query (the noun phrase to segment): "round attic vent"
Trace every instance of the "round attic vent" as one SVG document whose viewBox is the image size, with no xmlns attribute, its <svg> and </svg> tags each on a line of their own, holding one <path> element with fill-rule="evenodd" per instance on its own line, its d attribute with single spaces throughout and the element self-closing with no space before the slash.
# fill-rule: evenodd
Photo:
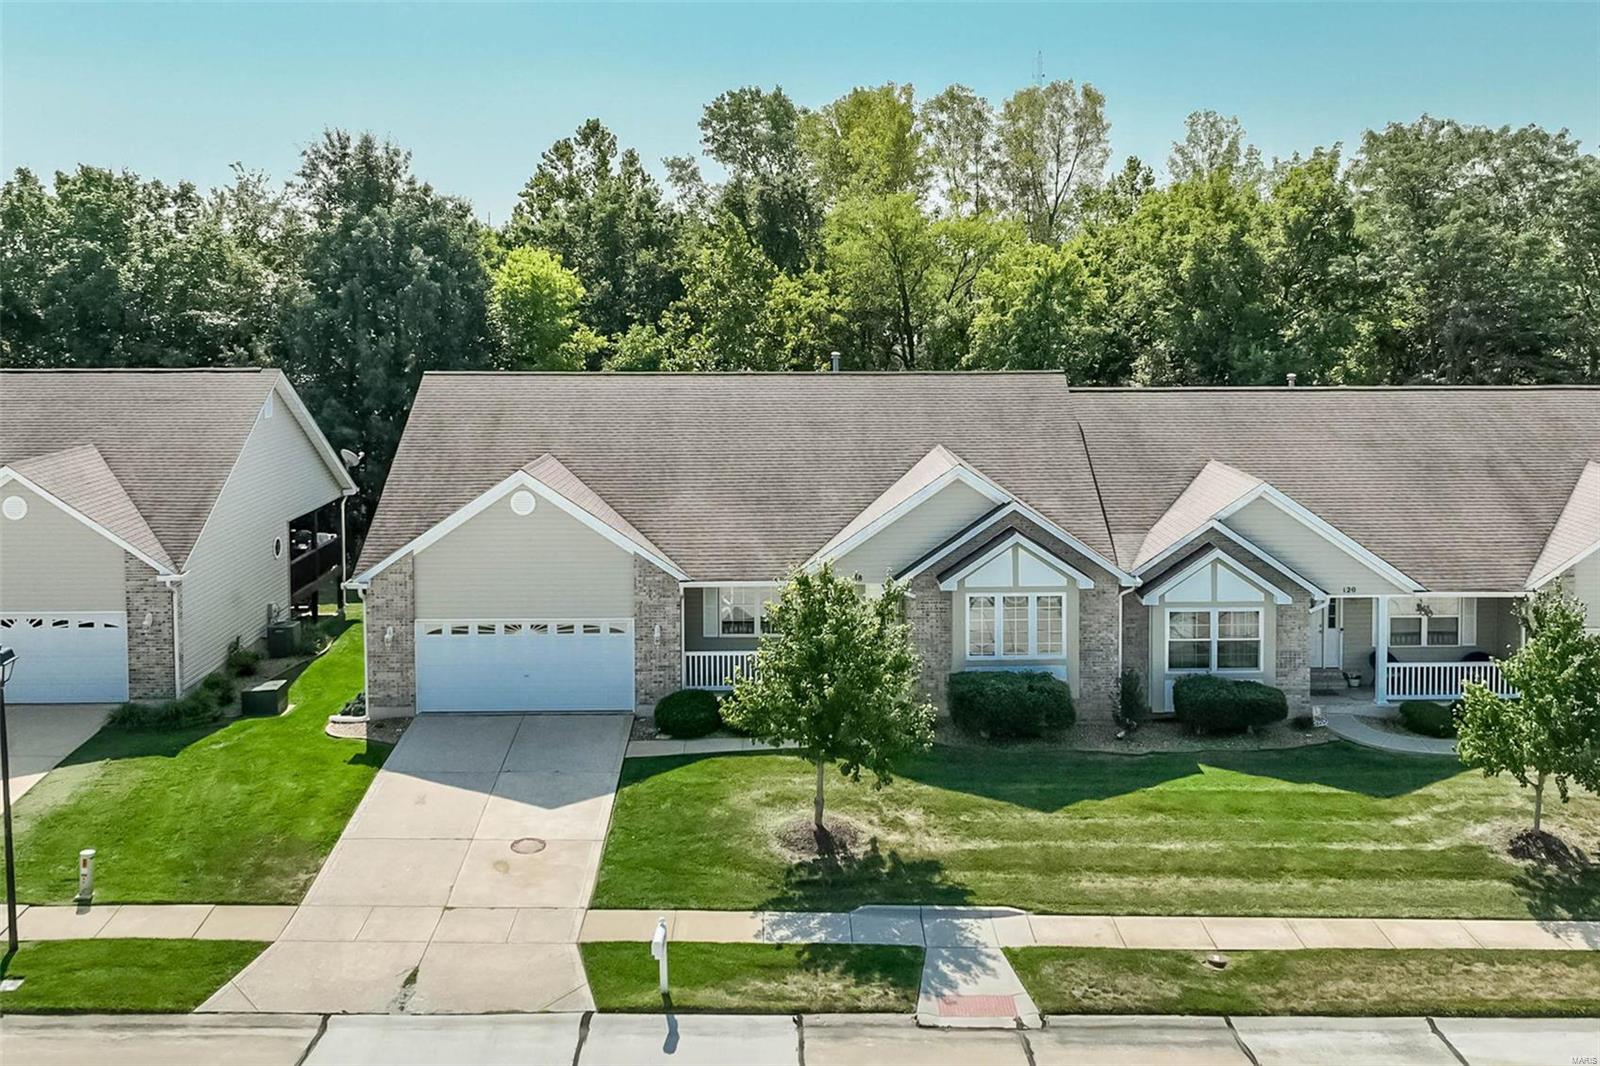
<svg viewBox="0 0 1600 1066">
<path fill-rule="evenodd" d="M 536 504 L 536 498 L 533 493 L 527 490 L 519 490 L 512 495 L 510 502 L 512 510 L 519 516 L 525 516 L 530 514 L 534 511 Z"/>
<path fill-rule="evenodd" d="M 28 510 L 27 501 L 21 496 L 14 495 L 6 498 L 0 505 L 0 511 L 7 519 L 15 521 L 20 520 L 26 516 Z"/>
</svg>

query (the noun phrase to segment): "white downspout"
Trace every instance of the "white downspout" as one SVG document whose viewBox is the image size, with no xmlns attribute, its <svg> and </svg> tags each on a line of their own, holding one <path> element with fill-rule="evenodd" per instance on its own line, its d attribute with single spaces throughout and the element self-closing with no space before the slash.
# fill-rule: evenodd
<svg viewBox="0 0 1600 1066">
<path fill-rule="evenodd" d="M 1376 635 L 1374 654 L 1374 674 L 1375 704 L 1386 704 L 1388 697 L 1388 678 L 1387 663 L 1389 648 L 1389 600 L 1387 596 L 1376 596 L 1375 601 L 1375 619 Z"/>
<path fill-rule="evenodd" d="M 348 593 L 345 587 L 347 576 L 348 544 L 347 539 L 346 505 L 349 493 L 340 496 L 339 533 L 340 559 L 337 592 L 338 617 L 341 622 L 346 620 L 346 606 Z"/>
<path fill-rule="evenodd" d="M 182 697 L 182 679 L 181 666 L 180 583 L 185 575 L 180 573 L 172 575 L 159 575 L 157 580 L 168 586 L 172 594 L 172 634 L 174 693 L 174 700 Z"/>
</svg>

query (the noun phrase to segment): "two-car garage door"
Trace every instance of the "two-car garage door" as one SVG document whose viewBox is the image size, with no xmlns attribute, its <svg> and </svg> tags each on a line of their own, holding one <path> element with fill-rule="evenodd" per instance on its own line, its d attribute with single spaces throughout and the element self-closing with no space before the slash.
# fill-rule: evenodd
<svg viewBox="0 0 1600 1066">
<path fill-rule="evenodd" d="M 16 650 L 17 660 L 10 683 L 6 687 L 6 699 L 18 703 L 84 703 L 117 702 L 128 699 L 128 645 L 125 613 L 119 612 L 30 612 L 0 614 L 0 644 Z"/>
<path fill-rule="evenodd" d="M 632 618 L 547 620 L 438 620 L 416 622 L 416 686 L 418 712 L 492 712 L 633 710 L 634 635 Z"/>
</svg>

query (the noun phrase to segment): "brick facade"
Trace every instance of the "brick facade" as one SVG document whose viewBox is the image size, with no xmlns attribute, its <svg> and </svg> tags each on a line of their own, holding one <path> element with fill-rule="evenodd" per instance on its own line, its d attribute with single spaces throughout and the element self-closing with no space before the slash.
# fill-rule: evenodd
<svg viewBox="0 0 1600 1066">
<path fill-rule="evenodd" d="M 129 553 L 124 553 L 125 571 L 125 608 L 127 615 L 129 698 L 133 700 L 164 700 L 174 698 L 176 681 L 174 634 L 176 625 L 172 588 L 159 581 L 155 570 Z"/>
<path fill-rule="evenodd" d="M 922 695 L 944 714 L 948 714 L 947 694 L 948 678 L 952 664 L 952 594 L 939 589 L 937 580 L 931 572 L 924 572 L 911 582 L 905 608 L 907 620 L 911 626 L 913 645 L 922 663 L 919 687 Z"/>
<path fill-rule="evenodd" d="M 681 687 L 683 655 L 681 591 L 676 578 L 636 554 L 633 559 L 635 654 L 635 700 L 637 713 L 652 714 L 657 701 Z"/>
<path fill-rule="evenodd" d="M 414 556 L 409 554 L 374 576 L 364 596 L 364 628 L 367 662 L 367 700 L 369 716 L 375 718 L 414 716 L 416 700 Z"/>
</svg>

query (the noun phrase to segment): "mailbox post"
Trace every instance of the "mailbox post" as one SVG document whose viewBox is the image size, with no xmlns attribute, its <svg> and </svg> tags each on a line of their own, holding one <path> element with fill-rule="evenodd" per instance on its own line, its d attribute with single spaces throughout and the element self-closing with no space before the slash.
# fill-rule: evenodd
<svg viewBox="0 0 1600 1066">
<path fill-rule="evenodd" d="M 666 918 L 660 918 L 651 942 L 651 954 L 659 963 L 659 989 L 662 995 L 666 996 L 669 990 L 668 971 L 668 939 Z"/>
</svg>

